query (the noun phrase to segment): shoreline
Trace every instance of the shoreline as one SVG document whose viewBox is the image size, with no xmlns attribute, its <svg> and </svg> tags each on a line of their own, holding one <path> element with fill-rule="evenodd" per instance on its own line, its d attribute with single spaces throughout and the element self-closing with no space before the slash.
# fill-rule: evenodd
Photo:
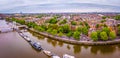
<svg viewBox="0 0 120 58">
<path fill-rule="evenodd" d="M 108 45 L 119 44 L 120 43 L 120 39 L 113 40 L 109 41 L 95 41 L 97 42 L 89 41 L 80 41 L 69 39 L 65 39 L 60 37 L 56 37 L 53 35 L 42 32 L 37 32 L 39 31 L 29 28 L 27 29 L 38 34 L 51 38 L 54 40 L 60 41 L 72 44 L 85 45 Z"/>
</svg>

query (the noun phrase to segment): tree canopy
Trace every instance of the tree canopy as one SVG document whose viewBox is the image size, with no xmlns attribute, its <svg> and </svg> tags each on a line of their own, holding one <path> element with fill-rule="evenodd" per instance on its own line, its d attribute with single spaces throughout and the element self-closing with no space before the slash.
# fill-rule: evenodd
<svg viewBox="0 0 120 58">
<path fill-rule="evenodd" d="M 100 35 L 101 39 L 105 41 L 108 40 L 108 37 L 106 32 L 104 31 L 100 33 Z"/>
<path fill-rule="evenodd" d="M 90 36 L 93 41 L 97 41 L 98 39 L 97 32 L 92 32 Z"/>
</svg>

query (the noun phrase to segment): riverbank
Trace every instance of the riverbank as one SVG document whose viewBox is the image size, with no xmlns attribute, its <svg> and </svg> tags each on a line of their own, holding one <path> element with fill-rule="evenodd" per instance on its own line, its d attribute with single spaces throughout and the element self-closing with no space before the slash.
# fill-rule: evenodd
<svg viewBox="0 0 120 58">
<path fill-rule="evenodd" d="M 108 45 L 119 44 L 120 43 L 120 39 L 117 39 L 109 41 L 95 41 L 97 42 L 91 41 L 79 41 L 71 39 L 67 39 L 56 36 L 42 32 L 38 32 L 38 31 L 31 28 L 29 29 L 27 29 L 31 31 L 39 34 L 53 39 L 56 40 L 68 43 L 73 44 L 86 45 Z"/>
</svg>

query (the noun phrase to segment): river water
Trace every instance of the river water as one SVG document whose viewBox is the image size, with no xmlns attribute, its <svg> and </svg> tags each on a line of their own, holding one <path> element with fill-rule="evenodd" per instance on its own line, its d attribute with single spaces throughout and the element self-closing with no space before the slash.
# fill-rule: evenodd
<svg viewBox="0 0 120 58">
<path fill-rule="evenodd" d="M 78 45 L 74 45 L 62 42 L 61 42 L 54 40 L 50 39 L 35 33 L 28 31 L 30 32 L 25 32 L 26 36 L 27 34 L 31 39 L 32 37 L 32 40 L 40 42 L 43 48 L 52 52 L 56 54 L 61 57 L 62 57 L 63 54 L 69 54 L 75 56 L 77 58 L 120 58 L 120 44 L 114 45 L 97 46 L 88 46 Z M 21 36 L 20 37 L 18 33 L 14 31 L 15 32 L 1 33 L 0 34 L 0 58 L 50 58 L 46 56 L 43 52 L 39 52 L 35 50 L 31 47 L 27 41 L 25 41 Z"/>
</svg>

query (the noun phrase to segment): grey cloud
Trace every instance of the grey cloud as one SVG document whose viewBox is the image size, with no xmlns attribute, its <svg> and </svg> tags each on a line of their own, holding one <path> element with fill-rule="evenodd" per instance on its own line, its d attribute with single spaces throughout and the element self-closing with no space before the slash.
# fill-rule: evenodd
<svg viewBox="0 0 120 58">
<path fill-rule="evenodd" d="M 31 6 L 36 5 L 42 6 L 45 5 L 43 6 L 48 5 L 45 7 L 49 7 L 47 8 L 51 7 L 47 4 L 54 4 L 52 5 L 56 4 L 58 4 L 53 7 L 57 7 L 62 6 L 63 8 L 63 9 L 67 7 L 64 5 L 68 5 L 66 6 L 68 7 L 72 6 L 70 5 L 71 3 L 74 4 L 89 3 L 87 4 L 91 3 L 89 4 L 94 4 L 94 6 L 98 5 L 108 5 L 112 7 L 116 6 L 120 6 L 120 1 L 118 0 L 0 0 L 1 3 L 0 4 L 1 10 L 0 8 L 1 13 L 3 10 L 4 12 L 7 11 L 5 12 L 9 11 L 9 13 L 11 9 L 15 10 L 14 9 L 17 11 L 15 8 L 18 7 L 27 6 Z M 76 8 L 80 6 L 81 6 L 83 5 L 79 5 L 75 6 Z M 24 8 L 26 9 L 28 7 Z M 98 6 L 98 8 L 99 7 L 101 6 Z M 114 9 L 116 8 L 111 8 Z M 105 6 L 102 6 L 103 7 Z"/>
</svg>

